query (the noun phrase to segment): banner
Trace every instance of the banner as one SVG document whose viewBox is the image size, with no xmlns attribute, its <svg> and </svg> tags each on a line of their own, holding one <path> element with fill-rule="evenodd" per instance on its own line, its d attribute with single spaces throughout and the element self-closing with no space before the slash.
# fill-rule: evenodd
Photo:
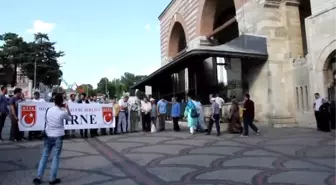
<svg viewBox="0 0 336 185">
<path fill-rule="evenodd" d="M 115 118 L 113 114 L 113 108 L 112 104 L 84 104 L 70 103 L 68 104 L 72 119 L 69 121 L 64 120 L 64 125 L 66 130 L 81 129 L 107 128 L 115 128 Z M 18 112 L 18 122 L 20 131 L 39 131 L 44 130 L 45 120 L 46 109 L 55 105 L 51 103 L 42 102 L 44 103 L 36 102 L 23 102 L 19 103 Z"/>
</svg>

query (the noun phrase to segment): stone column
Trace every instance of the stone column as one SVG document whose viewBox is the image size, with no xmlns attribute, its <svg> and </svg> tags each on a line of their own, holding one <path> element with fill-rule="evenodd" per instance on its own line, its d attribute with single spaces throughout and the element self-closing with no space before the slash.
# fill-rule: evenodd
<svg viewBox="0 0 336 185">
<path fill-rule="evenodd" d="M 293 78 L 293 69 L 291 61 L 292 58 L 297 58 L 303 54 L 300 19 L 298 5 L 297 1 L 284 1 L 278 4 L 278 7 L 265 7 L 265 11 L 266 19 L 269 20 L 269 24 L 263 26 L 269 31 L 271 31 L 268 36 L 268 46 L 269 60 L 268 58 L 269 72 L 268 78 L 269 86 L 268 94 L 270 102 L 269 109 L 269 123 L 275 127 L 291 127 L 296 126 L 295 113 L 295 97 L 296 97 L 294 89 Z"/>
<path fill-rule="evenodd" d="M 242 79 L 242 68 L 241 59 L 235 58 L 225 58 L 225 63 L 227 64 L 225 67 L 227 75 L 227 82 L 229 87 L 228 94 L 229 97 L 233 95 L 239 100 L 243 100 L 243 96 Z"/>
</svg>

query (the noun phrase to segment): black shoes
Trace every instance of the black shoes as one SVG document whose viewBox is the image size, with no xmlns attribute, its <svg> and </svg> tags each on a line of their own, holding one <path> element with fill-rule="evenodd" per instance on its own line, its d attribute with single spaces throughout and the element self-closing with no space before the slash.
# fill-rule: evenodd
<svg viewBox="0 0 336 185">
<path fill-rule="evenodd" d="M 33 184 L 35 185 L 39 185 L 43 183 L 42 182 L 40 179 L 36 178 L 33 179 Z"/>
<path fill-rule="evenodd" d="M 38 185 L 42 184 L 42 183 L 41 179 L 37 178 L 35 178 L 34 180 L 33 178 L 33 183 L 34 185 Z M 50 181 L 49 184 L 52 185 L 60 184 L 61 182 L 61 180 L 59 179 L 55 179 L 54 181 Z"/>
<path fill-rule="evenodd" d="M 49 185 L 51 185 L 60 184 L 61 182 L 61 180 L 60 179 L 56 179 L 53 181 L 49 182 Z"/>
</svg>

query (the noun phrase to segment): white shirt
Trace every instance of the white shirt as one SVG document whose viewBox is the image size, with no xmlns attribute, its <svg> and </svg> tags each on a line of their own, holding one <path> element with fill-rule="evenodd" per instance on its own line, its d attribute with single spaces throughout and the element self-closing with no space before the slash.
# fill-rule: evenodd
<svg viewBox="0 0 336 185">
<path fill-rule="evenodd" d="M 68 101 L 68 103 L 76 103 L 75 99 L 73 102 L 70 98 Z"/>
<path fill-rule="evenodd" d="M 49 107 L 47 114 L 46 119 L 46 127 L 45 131 L 48 137 L 58 137 L 63 136 L 65 135 L 64 128 L 64 120 L 71 120 L 71 115 L 70 117 L 68 113 L 64 108 L 56 107 L 58 106 L 54 106 L 50 108 Z"/>
<path fill-rule="evenodd" d="M 127 107 L 128 106 L 128 102 L 125 102 L 124 99 L 120 99 L 118 102 L 118 103 L 120 107 L 120 111 L 126 111 L 121 108 L 123 107 Z"/>
<path fill-rule="evenodd" d="M 315 107 L 315 111 L 319 111 L 319 109 L 322 104 L 322 98 L 321 97 L 315 100 L 314 101 Z"/>
<path fill-rule="evenodd" d="M 220 109 L 223 107 L 225 102 L 224 101 L 221 97 L 217 97 L 216 96 L 215 101 L 219 106 Z"/>
<path fill-rule="evenodd" d="M 150 112 L 152 107 L 150 102 L 147 102 L 147 103 L 143 101 L 141 101 L 141 111 L 147 113 L 149 113 Z"/>
<path fill-rule="evenodd" d="M 45 100 L 40 98 L 41 99 L 34 99 L 31 101 L 36 102 L 45 102 Z"/>
</svg>

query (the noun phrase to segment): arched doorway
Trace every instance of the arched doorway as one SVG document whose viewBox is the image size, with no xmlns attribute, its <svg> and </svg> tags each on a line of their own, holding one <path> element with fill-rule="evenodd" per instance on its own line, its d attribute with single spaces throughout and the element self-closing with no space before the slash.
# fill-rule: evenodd
<svg viewBox="0 0 336 185">
<path fill-rule="evenodd" d="M 239 28 L 238 23 L 236 19 L 236 4 L 235 0 L 200 0 L 199 14 L 200 16 L 198 20 L 197 29 L 198 35 L 207 37 L 206 38 L 210 41 L 212 45 L 219 45 L 227 43 L 233 40 L 239 36 Z M 243 84 L 243 80 L 242 73 L 243 67 L 240 59 L 233 61 L 231 66 L 230 63 L 231 59 L 225 58 L 213 58 L 211 59 L 216 62 L 213 63 L 213 71 L 214 77 L 217 81 L 212 90 L 213 91 L 223 97 L 229 99 L 234 96 L 238 99 L 243 99 L 243 89 L 242 91 Z"/>
<path fill-rule="evenodd" d="M 179 53 L 185 49 L 187 45 L 186 37 L 184 29 L 181 23 L 179 22 L 175 22 L 172 28 L 169 40 L 168 56 L 173 58 L 174 57 L 178 55 L 178 53 Z"/>
<path fill-rule="evenodd" d="M 305 23 L 305 19 L 310 16 L 311 16 L 311 9 L 310 0 L 300 0 L 299 11 L 300 20 L 301 28 L 301 32 L 302 42 L 303 52 L 304 56 L 307 55 L 308 51 L 307 43 L 307 39 Z"/>
<path fill-rule="evenodd" d="M 172 21 L 171 31 L 170 34 L 168 48 L 168 56 L 172 59 L 177 56 L 186 49 L 187 45 L 187 39 L 184 25 L 185 25 L 181 15 L 177 14 L 176 13 Z M 178 72 L 171 74 L 170 77 L 171 82 L 172 86 L 167 86 L 166 88 L 174 89 L 173 90 L 173 94 L 169 95 L 169 99 L 172 96 L 176 96 L 180 99 L 182 99 L 185 91 L 186 89 L 186 69 L 185 69 Z M 169 90 L 167 89 L 167 93 Z"/>
<path fill-rule="evenodd" d="M 223 44 L 230 41 L 235 38 L 239 36 L 239 30 L 238 23 L 235 18 L 236 18 L 236 9 L 234 0 L 201 0 L 199 10 L 200 10 L 199 14 L 199 18 L 197 26 L 197 31 L 199 36 L 205 36 L 213 38 L 218 44 Z"/>
<path fill-rule="evenodd" d="M 327 87 L 327 91 L 328 99 L 331 101 L 335 101 L 336 97 L 336 50 L 334 50 L 328 57 L 325 63 L 325 76 L 324 74 L 325 79 L 324 80 Z"/>
</svg>

